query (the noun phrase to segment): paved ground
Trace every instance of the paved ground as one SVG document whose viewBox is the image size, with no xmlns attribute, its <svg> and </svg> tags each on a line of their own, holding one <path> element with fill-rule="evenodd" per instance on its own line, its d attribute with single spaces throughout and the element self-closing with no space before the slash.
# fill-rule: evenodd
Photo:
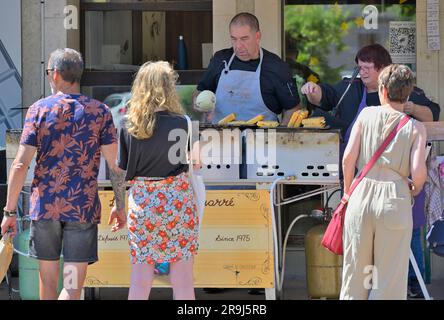
<svg viewBox="0 0 444 320">
<path fill-rule="evenodd" d="M 199 300 L 264 300 L 266 295 L 250 295 L 246 289 L 225 289 L 222 293 L 212 294 L 207 293 L 199 288 L 196 291 L 196 298 Z M 308 298 L 306 290 L 305 278 L 299 277 L 294 277 L 288 276 L 286 280 L 284 295 L 284 300 L 307 300 Z M 107 300 L 123 300 L 127 299 L 128 289 L 124 288 L 107 288 L 105 289 L 95 290 L 96 299 Z M 430 295 L 436 300 L 444 300 L 444 280 L 435 280 L 432 284 L 427 285 Z M 172 293 L 171 289 L 167 289 L 153 288 L 151 295 L 151 299 L 156 300 L 168 300 L 172 299 Z M 0 286 L 0 300 L 9 300 L 8 289 L 6 282 L 5 280 Z M 18 288 L 18 278 L 13 278 L 12 283 L 14 288 Z M 13 300 L 19 300 L 20 298 L 19 293 L 13 293 Z"/>
<path fill-rule="evenodd" d="M 305 269 L 305 255 L 304 251 L 298 250 L 288 250 L 287 255 L 283 299 L 288 300 L 307 300 L 308 296 L 306 284 Z M 247 289 L 228 289 L 216 294 L 210 294 L 199 288 L 195 290 L 197 300 L 265 300 L 265 294 L 257 295 L 253 295 L 249 294 Z M 89 290 L 94 294 L 96 299 L 107 300 L 126 300 L 128 295 L 128 288 L 106 288 L 102 289 Z M 438 279 L 434 279 L 431 284 L 427 285 L 429 293 L 435 300 L 444 300 L 444 278 L 440 277 Z M 154 300 L 167 300 L 172 299 L 172 293 L 171 289 L 157 288 L 153 288 L 150 298 Z M 432 265 L 434 274 L 444 276 L 444 259 L 439 257 L 433 260 Z M 0 300 L 9 300 L 8 287 L 5 280 L 0 286 Z M 19 279 L 16 277 L 12 279 L 12 285 L 15 290 L 19 288 Z M 11 297 L 15 300 L 21 299 L 18 292 L 14 292 Z M 91 298 L 88 294 L 86 298 Z"/>
</svg>

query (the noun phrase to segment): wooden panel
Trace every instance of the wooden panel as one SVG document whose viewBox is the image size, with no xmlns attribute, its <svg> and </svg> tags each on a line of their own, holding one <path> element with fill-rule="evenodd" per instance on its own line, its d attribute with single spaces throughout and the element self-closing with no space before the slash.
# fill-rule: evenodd
<svg viewBox="0 0 444 320">
<path fill-rule="evenodd" d="M 444 121 L 440 121 L 442 122 L 424 122 L 423 124 L 425 125 L 427 132 L 427 140 L 432 141 L 444 141 Z"/>
<path fill-rule="evenodd" d="M 167 61 L 174 62 L 178 61 L 177 54 L 178 40 L 180 35 L 184 35 L 185 42 L 187 47 L 188 69 L 202 69 L 202 43 L 212 43 L 212 12 L 166 12 L 166 32 L 167 36 L 166 41 L 166 45 Z"/>
<path fill-rule="evenodd" d="M 135 12 L 132 12 L 132 41 L 133 45 L 132 52 L 132 64 L 137 65 L 139 65 L 143 63 L 143 59 L 142 55 L 143 51 L 142 42 L 143 44 L 142 23 L 142 12 L 137 11 L 133 11 Z"/>
<path fill-rule="evenodd" d="M 166 60 L 165 40 L 166 36 L 165 27 L 165 12 L 143 12 L 142 26 L 143 34 L 143 63 L 148 61 Z"/>
<path fill-rule="evenodd" d="M 199 250 L 195 260 L 194 269 L 195 287 L 247 288 L 272 288 L 274 283 L 273 254 L 273 246 L 269 194 L 267 190 L 253 190 L 245 191 L 224 190 L 220 191 L 207 191 L 207 199 L 206 208 L 202 224 L 199 245 Z M 127 229 L 114 233 L 110 233 L 110 227 L 106 224 L 108 220 L 111 200 L 114 194 L 110 191 L 101 191 L 100 195 L 102 206 L 102 223 L 99 227 L 99 262 L 89 267 L 85 287 L 125 287 L 129 286 L 131 268 L 127 233 Z M 169 286 L 169 276 L 155 276 L 154 287 L 162 287 Z"/>
</svg>

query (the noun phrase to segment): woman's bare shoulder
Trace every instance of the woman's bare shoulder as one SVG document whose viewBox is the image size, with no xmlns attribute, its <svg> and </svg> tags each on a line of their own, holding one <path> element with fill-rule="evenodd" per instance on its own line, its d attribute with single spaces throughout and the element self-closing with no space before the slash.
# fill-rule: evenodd
<svg viewBox="0 0 444 320">
<path fill-rule="evenodd" d="M 425 125 L 421 122 L 413 119 L 413 133 L 418 135 L 422 135 L 426 136 L 427 134 Z"/>
</svg>

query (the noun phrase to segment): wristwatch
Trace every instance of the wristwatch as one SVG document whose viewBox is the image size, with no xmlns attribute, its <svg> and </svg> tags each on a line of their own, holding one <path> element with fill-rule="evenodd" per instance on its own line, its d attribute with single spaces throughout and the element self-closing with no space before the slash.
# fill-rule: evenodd
<svg viewBox="0 0 444 320">
<path fill-rule="evenodd" d="M 6 208 L 7 207 L 3 208 L 3 213 L 5 217 L 15 217 L 17 216 L 17 212 L 16 210 L 12 211 L 11 210 L 7 210 Z"/>
</svg>

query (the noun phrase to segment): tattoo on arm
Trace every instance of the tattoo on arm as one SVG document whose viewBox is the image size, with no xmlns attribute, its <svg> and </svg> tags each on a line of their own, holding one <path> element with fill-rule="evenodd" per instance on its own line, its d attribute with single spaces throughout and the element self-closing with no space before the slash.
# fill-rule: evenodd
<svg viewBox="0 0 444 320">
<path fill-rule="evenodd" d="M 117 168 L 115 169 L 111 169 L 110 172 L 110 177 L 113 190 L 115 195 L 116 203 L 117 210 L 123 210 L 125 207 L 126 185 L 125 177 L 126 175 L 126 171 L 119 169 L 121 168 Z"/>
</svg>

